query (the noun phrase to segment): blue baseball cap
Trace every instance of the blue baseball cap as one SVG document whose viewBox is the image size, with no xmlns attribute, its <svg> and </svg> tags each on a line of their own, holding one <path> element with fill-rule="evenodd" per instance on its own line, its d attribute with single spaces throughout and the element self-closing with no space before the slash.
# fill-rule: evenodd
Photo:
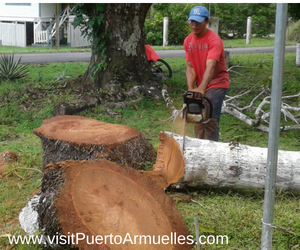
<svg viewBox="0 0 300 250">
<path fill-rule="evenodd" d="M 207 9 L 203 6 L 196 6 L 194 7 L 193 7 L 190 13 L 188 21 L 193 20 L 197 22 L 201 23 L 206 19 L 204 18 L 209 18 L 209 13 Z"/>
</svg>

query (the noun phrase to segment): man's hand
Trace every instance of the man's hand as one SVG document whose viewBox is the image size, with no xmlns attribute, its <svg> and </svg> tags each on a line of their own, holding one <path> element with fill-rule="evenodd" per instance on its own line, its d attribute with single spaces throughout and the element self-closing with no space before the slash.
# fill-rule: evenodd
<svg viewBox="0 0 300 250">
<path fill-rule="evenodd" d="M 202 94 L 203 97 L 205 94 L 205 89 L 202 89 L 201 86 L 201 84 L 199 87 L 192 89 L 187 90 L 189 91 L 198 92 Z"/>
</svg>

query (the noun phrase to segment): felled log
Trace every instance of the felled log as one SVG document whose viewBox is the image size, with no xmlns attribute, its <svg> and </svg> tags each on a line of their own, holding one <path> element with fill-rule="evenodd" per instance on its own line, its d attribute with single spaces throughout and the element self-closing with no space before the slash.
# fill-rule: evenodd
<svg viewBox="0 0 300 250">
<path fill-rule="evenodd" d="M 159 143 L 156 162 L 153 167 L 152 171 L 140 171 L 145 175 L 147 175 L 158 183 L 162 188 L 166 188 L 172 184 L 178 182 L 178 180 L 182 178 L 184 174 L 185 170 L 185 160 L 183 156 L 181 147 L 174 139 L 165 133 L 160 132 L 159 137 Z"/>
<path fill-rule="evenodd" d="M 94 107 L 98 104 L 100 104 L 100 99 L 97 97 L 92 96 L 88 95 L 83 95 L 85 96 L 81 96 L 81 98 L 74 103 L 60 103 L 58 104 L 54 107 L 52 115 L 54 116 L 65 115 L 74 115 L 80 112 L 90 108 Z"/>
<path fill-rule="evenodd" d="M 24 209 L 20 215 L 20 221 L 23 229 L 41 229 L 44 236 L 44 241 L 54 249 L 67 249 L 75 247 L 81 250 L 102 249 L 191 249 L 193 241 L 187 241 L 188 232 L 180 213 L 172 200 L 152 178 L 132 168 L 125 168 L 113 162 L 102 160 L 90 161 L 68 161 L 47 165 L 44 172 L 41 191 L 39 195 L 34 197 L 33 202 Z M 185 238 L 184 244 L 180 244 L 178 240 L 180 235 Z M 161 242 L 163 236 L 166 244 Z M 75 235 L 72 242 L 71 235 Z M 160 244 L 154 244 L 160 240 Z M 98 239 L 96 244 L 96 236 Z"/>
<path fill-rule="evenodd" d="M 267 161 L 267 148 L 254 147 L 240 144 L 225 143 L 206 140 L 196 139 L 185 136 L 185 148 L 184 157 L 186 162 L 185 167 L 185 172 L 182 178 L 173 186 L 179 188 L 186 186 L 197 187 L 227 188 L 246 189 L 259 189 L 265 187 L 265 181 Z M 277 177 L 276 188 L 284 190 L 291 190 L 300 191 L 300 152 L 288 151 L 279 150 L 278 155 Z M 164 132 L 168 135 L 175 139 L 179 146 L 182 147 L 183 140 L 183 136 L 168 132 Z M 169 147 L 166 143 L 164 146 L 167 148 Z"/>
<path fill-rule="evenodd" d="M 33 133 L 40 137 L 44 153 L 43 156 L 43 169 L 47 164 L 70 160 L 85 160 L 106 159 L 120 164 L 124 166 L 129 166 L 137 169 L 141 169 L 141 163 L 150 162 L 154 162 L 156 155 L 154 148 L 143 136 L 139 131 L 133 128 L 123 125 L 105 123 L 97 120 L 80 116 L 72 116 L 64 115 L 55 117 L 43 121 L 42 126 L 33 130 Z"/>
</svg>

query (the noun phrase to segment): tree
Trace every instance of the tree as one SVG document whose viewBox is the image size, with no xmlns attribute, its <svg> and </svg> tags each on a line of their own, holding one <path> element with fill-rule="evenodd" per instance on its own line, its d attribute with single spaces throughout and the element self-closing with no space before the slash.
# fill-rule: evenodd
<svg viewBox="0 0 300 250">
<path fill-rule="evenodd" d="M 119 91 L 125 83 L 130 83 L 134 82 L 139 83 L 145 82 L 151 78 L 151 72 L 146 57 L 144 45 L 144 38 L 143 33 L 145 17 L 151 4 L 141 4 L 143 3 L 129 4 L 124 3 L 118 4 L 110 4 L 94 3 L 90 4 L 80 3 L 75 6 L 74 14 L 77 16 L 74 25 L 82 27 L 82 32 L 90 38 L 92 43 L 92 53 L 90 63 L 87 70 L 80 81 L 87 83 L 94 83 L 101 88 L 112 82 L 116 82 L 120 84 Z"/>
<path fill-rule="evenodd" d="M 289 3 L 288 6 L 288 12 L 291 17 L 296 20 L 299 20 L 300 18 L 300 4 L 298 3 Z"/>
<path fill-rule="evenodd" d="M 264 4 L 258 3 L 204 3 L 203 5 L 210 11 L 210 17 L 220 17 L 219 28 L 219 34 L 223 38 L 232 38 L 236 36 L 242 38 L 246 32 L 247 20 L 248 15 L 252 17 L 252 33 L 258 36 L 265 36 L 274 32 L 274 29 L 276 10 L 274 3 L 268 3 Z M 146 41 L 150 44 L 155 45 L 162 45 L 163 21 L 163 17 L 169 17 L 169 44 L 174 45 L 182 45 L 185 38 L 190 32 L 187 20 L 191 9 L 195 6 L 200 4 L 194 3 L 156 3 L 152 5 L 151 10 L 146 17 L 145 26 Z"/>
<path fill-rule="evenodd" d="M 288 27 L 287 34 L 287 40 L 290 41 L 295 42 L 297 43 L 296 50 L 296 65 L 299 66 L 300 66 L 300 20 L 296 22 L 294 22 Z"/>
<path fill-rule="evenodd" d="M 216 15 L 221 19 L 219 28 L 221 37 L 229 38 L 228 34 L 232 34 L 232 38 L 235 36 L 242 38 L 246 32 L 247 22 L 247 17 L 252 16 L 252 33 L 258 36 L 264 36 L 268 35 L 273 32 L 275 21 L 276 11 L 275 4 L 271 3 L 221 3 L 216 5 Z"/>
<path fill-rule="evenodd" d="M 151 6 L 151 11 L 148 12 L 145 23 L 145 28 L 146 42 L 152 45 L 162 45 L 163 39 L 163 18 L 168 16 L 169 20 L 169 34 L 168 38 L 169 44 L 174 45 L 182 45 L 185 38 L 190 32 L 189 26 L 187 21 L 190 11 L 196 4 L 188 3 L 189 4 L 181 3 L 156 3 Z"/>
</svg>

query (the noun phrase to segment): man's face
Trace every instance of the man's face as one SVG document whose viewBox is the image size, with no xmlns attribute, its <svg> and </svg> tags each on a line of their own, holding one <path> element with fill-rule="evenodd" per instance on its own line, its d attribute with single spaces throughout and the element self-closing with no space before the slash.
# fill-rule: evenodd
<svg viewBox="0 0 300 250">
<path fill-rule="evenodd" d="M 193 20 L 188 21 L 190 22 L 190 27 L 192 31 L 196 37 L 200 37 L 205 34 L 206 28 L 206 24 L 207 26 L 208 21 L 204 20 L 202 23 L 197 22 Z"/>
</svg>

